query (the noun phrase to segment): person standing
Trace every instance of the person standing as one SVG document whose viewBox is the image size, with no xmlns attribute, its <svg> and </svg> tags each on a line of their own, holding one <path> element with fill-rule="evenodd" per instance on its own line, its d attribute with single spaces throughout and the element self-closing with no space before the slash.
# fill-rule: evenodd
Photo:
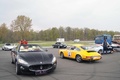
<svg viewBox="0 0 120 80">
<path fill-rule="evenodd" d="M 23 43 L 24 44 L 28 44 L 28 43 L 24 38 Z"/>
<path fill-rule="evenodd" d="M 22 38 L 19 43 L 22 44 L 24 44 L 24 40 Z"/>
<path fill-rule="evenodd" d="M 24 40 L 26 39 L 21 39 L 20 44 L 28 44 L 28 41 Z"/>
<path fill-rule="evenodd" d="M 104 37 L 103 46 L 103 53 L 107 53 L 109 44 L 107 41 L 107 37 Z"/>
</svg>

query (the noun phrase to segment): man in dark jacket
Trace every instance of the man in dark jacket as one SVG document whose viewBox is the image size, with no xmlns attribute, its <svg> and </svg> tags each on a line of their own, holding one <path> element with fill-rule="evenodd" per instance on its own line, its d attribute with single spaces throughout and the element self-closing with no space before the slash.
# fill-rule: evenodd
<svg viewBox="0 0 120 80">
<path fill-rule="evenodd" d="M 104 37 L 103 46 L 103 53 L 107 53 L 109 44 L 108 45 L 107 38 L 108 37 Z"/>
</svg>

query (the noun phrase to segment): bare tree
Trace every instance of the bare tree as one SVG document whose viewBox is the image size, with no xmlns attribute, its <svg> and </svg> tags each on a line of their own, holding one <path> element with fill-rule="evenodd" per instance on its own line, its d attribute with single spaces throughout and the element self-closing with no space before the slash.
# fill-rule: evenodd
<svg viewBox="0 0 120 80">
<path fill-rule="evenodd" d="M 21 33 L 20 36 L 22 39 L 28 38 L 26 37 L 29 36 L 29 32 L 31 29 L 32 23 L 31 25 L 32 20 L 30 18 L 23 15 L 21 15 L 16 18 L 18 19 L 13 20 L 11 26 L 11 30 L 14 31 L 12 32 L 17 31 Z"/>
<path fill-rule="evenodd" d="M 0 42 L 1 40 L 4 44 L 4 42 L 8 42 L 8 36 L 7 38 L 9 30 L 4 22 L 1 26 L 0 24 Z"/>
</svg>

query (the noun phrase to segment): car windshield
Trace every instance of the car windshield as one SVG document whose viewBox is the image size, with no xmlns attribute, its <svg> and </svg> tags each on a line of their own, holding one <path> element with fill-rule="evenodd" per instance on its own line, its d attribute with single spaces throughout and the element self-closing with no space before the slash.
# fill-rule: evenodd
<svg viewBox="0 0 120 80">
<path fill-rule="evenodd" d="M 89 50 L 93 47 L 91 46 L 80 46 L 80 47 L 85 50 Z"/>
<path fill-rule="evenodd" d="M 62 42 L 57 42 L 54 44 L 62 44 L 66 45 L 66 43 Z"/>
<path fill-rule="evenodd" d="M 19 48 L 19 52 L 43 52 L 44 50 L 38 45 L 21 45 Z"/>
<path fill-rule="evenodd" d="M 11 44 L 9 43 L 4 44 L 7 46 L 11 46 Z"/>
</svg>

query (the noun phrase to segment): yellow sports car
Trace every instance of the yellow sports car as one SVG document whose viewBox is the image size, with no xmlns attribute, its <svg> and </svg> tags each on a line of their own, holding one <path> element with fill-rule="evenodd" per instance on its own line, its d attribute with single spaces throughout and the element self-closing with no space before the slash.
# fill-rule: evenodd
<svg viewBox="0 0 120 80">
<path fill-rule="evenodd" d="M 59 52 L 60 57 L 62 58 L 66 57 L 67 58 L 76 59 L 76 61 L 80 63 L 81 62 L 84 60 L 89 61 L 96 61 L 101 59 L 102 58 L 101 54 L 100 54 L 97 52 L 93 50 L 89 50 L 89 47 L 81 45 L 74 45 L 72 46 L 68 49 L 60 49 Z"/>
</svg>

